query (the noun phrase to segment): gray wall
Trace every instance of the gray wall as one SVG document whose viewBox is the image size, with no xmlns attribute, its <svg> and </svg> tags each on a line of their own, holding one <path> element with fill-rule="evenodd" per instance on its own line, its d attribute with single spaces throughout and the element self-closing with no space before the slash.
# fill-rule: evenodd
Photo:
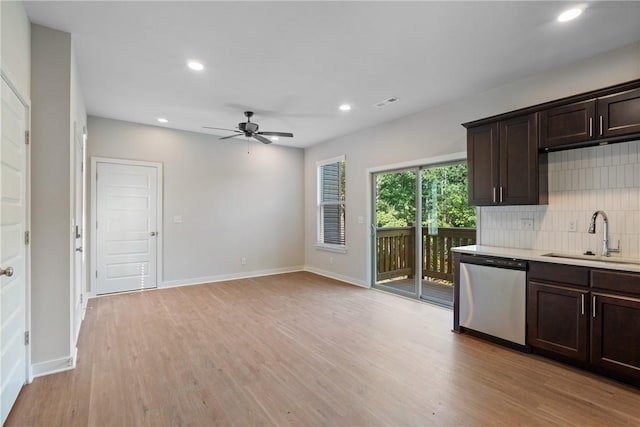
<svg viewBox="0 0 640 427">
<path fill-rule="evenodd" d="M 310 270 L 362 285 L 368 285 L 369 265 L 369 228 L 371 212 L 369 204 L 368 169 L 405 162 L 419 162 L 423 159 L 466 151 L 466 135 L 461 123 L 501 113 L 515 109 L 634 79 L 640 77 L 640 44 L 635 44 L 576 63 L 563 66 L 483 93 L 470 95 L 460 100 L 391 122 L 314 146 L 305 151 L 305 266 Z M 346 223 L 348 252 L 344 254 L 330 253 L 315 248 L 316 234 L 316 179 L 315 162 L 344 154 L 347 162 L 346 177 Z M 363 224 L 357 221 L 361 215 L 364 219 Z"/>
<path fill-rule="evenodd" d="M 163 234 L 164 286 L 203 282 L 227 278 L 299 269 L 303 267 L 303 150 L 253 142 L 247 155 L 247 143 L 243 141 L 219 141 L 217 137 L 90 116 L 88 123 L 88 155 L 92 156 L 159 162 L 163 164 L 164 179 Z M 183 222 L 177 225 L 173 222 L 174 215 L 182 215 Z M 241 257 L 246 257 L 247 265 L 241 265 Z"/>
<path fill-rule="evenodd" d="M 0 46 L 2 70 L 17 88 L 21 96 L 27 100 L 30 100 L 30 24 L 25 10 L 21 1 L 0 1 Z"/>
<path fill-rule="evenodd" d="M 31 28 L 31 85 L 32 107 L 31 177 L 32 271 L 32 364 L 41 366 L 34 368 L 35 374 L 65 367 L 67 359 L 74 356 L 75 342 L 73 331 L 74 319 L 80 315 L 73 312 L 71 298 L 73 286 L 72 257 L 74 245 L 71 223 L 73 212 L 73 126 L 76 121 L 81 128 L 86 122 L 82 93 L 78 83 L 79 79 L 72 56 L 72 42 L 70 34 L 33 24 Z"/>
</svg>

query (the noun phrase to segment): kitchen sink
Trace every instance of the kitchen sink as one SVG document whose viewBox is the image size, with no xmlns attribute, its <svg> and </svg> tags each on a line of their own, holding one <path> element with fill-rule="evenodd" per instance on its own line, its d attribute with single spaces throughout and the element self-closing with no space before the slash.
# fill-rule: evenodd
<svg viewBox="0 0 640 427">
<path fill-rule="evenodd" d="M 550 252 L 552 253 L 543 254 L 544 257 L 561 258 L 592 261 L 599 262 L 615 263 L 620 264 L 636 265 L 640 266 L 640 259 L 633 259 L 613 257 L 606 257 L 593 255 L 571 254 Z"/>
</svg>

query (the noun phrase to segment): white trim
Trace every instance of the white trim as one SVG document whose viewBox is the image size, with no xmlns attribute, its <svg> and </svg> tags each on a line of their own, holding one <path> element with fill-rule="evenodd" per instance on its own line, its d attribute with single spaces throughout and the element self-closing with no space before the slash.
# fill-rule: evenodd
<svg viewBox="0 0 640 427">
<path fill-rule="evenodd" d="M 75 350 L 74 356 L 61 358 L 38 363 L 32 365 L 32 373 L 34 378 L 66 371 L 72 370 L 76 367 L 77 353 L 77 346 Z"/>
<path fill-rule="evenodd" d="M 91 202 L 89 220 L 91 224 L 87 228 L 91 228 L 91 237 L 90 270 L 89 274 L 90 280 L 90 288 L 89 293 L 95 296 L 96 288 L 96 281 L 95 272 L 97 267 L 96 263 L 97 243 L 96 239 L 97 235 L 96 223 L 97 193 L 96 195 L 97 186 L 96 179 L 97 163 L 106 163 L 153 167 L 157 168 L 158 173 L 157 190 L 157 204 L 156 208 L 158 235 L 157 244 L 157 259 L 156 286 L 159 287 L 163 282 L 163 241 L 164 237 L 163 222 L 163 196 L 164 192 L 163 183 L 163 163 L 114 158 L 96 157 L 91 156 Z"/>
<path fill-rule="evenodd" d="M 367 288 L 371 288 L 365 282 L 359 279 L 339 274 L 325 270 L 314 267 L 309 266 L 305 266 L 304 271 L 310 272 L 319 275 L 360 287 Z"/>
<path fill-rule="evenodd" d="M 316 250 L 317 250 L 336 253 L 340 253 L 344 254 L 348 252 L 348 250 L 347 246 L 339 245 L 335 245 L 320 243 L 316 242 L 314 246 Z"/>
<path fill-rule="evenodd" d="M 259 270 L 243 273 L 236 273 L 185 279 L 173 280 L 164 282 L 161 287 L 153 289 L 159 289 L 176 287 L 198 285 L 216 282 L 242 279 L 281 274 L 303 271 L 304 270 L 302 266 L 297 266 L 293 267 L 289 267 L 263 270 Z"/>
<path fill-rule="evenodd" d="M 342 155 L 331 158 L 316 161 L 316 169 L 321 166 L 325 165 L 339 162 L 346 161 L 346 157 L 345 155 Z"/>
<path fill-rule="evenodd" d="M 425 166 L 436 166 L 439 164 L 444 164 L 457 161 L 466 160 L 467 156 L 467 152 L 457 152 L 454 153 L 409 161 L 366 168 L 367 175 L 380 172 L 390 172 L 396 170 Z"/>
</svg>

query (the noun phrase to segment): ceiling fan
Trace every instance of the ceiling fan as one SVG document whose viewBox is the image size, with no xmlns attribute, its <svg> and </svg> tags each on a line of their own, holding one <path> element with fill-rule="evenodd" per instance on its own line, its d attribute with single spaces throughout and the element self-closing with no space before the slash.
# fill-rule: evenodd
<svg viewBox="0 0 640 427">
<path fill-rule="evenodd" d="M 264 136 L 293 137 L 293 133 L 284 132 L 258 131 L 259 125 L 256 123 L 251 122 L 251 117 L 255 114 L 251 111 L 245 111 L 244 114 L 248 121 L 239 123 L 237 129 L 231 129 L 212 127 L 205 126 L 202 128 L 221 130 L 235 132 L 235 134 L 219 138 L 220 139 L 228 139 L 240 136 L 244 136 L 253 138 L 265 144 L 270 144 L 272 140 Z"/>
</svg>

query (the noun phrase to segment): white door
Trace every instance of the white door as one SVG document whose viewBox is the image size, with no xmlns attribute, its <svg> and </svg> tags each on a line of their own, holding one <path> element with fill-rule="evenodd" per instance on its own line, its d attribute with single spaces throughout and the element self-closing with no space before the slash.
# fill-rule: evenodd
<svg viewBox="0 0 640 427">
<path fill-rule="evenodd" d="M 157 213 L 158 193 L 158 171 L 157 167 L 101 162 L 97 162 L 96 189 L 97 267 L 96 294 L 103 294 L 157 287 L 157 245 L 158 223 Z"/>
<path fill-rule="evenodd" d="M 75 166 L 74 171 L 74 206 L 75 204 L 73 223 L 74 227 L 73 231 L 75 241 L 73 303 L 74 307 L 74 338 L 73 347 L 75 347 L 75 340 L 78 336 L 82 318 L 82 295 L 85 290 L 85 246 L 84 242 L 85 228 L 85 176 L 84 172 L 85 166 L 85 143 L 83 130 L 74 122 L 74 139 L 75 143 L 74 156 L 74 162 Z"/>
<path fill-rule="evenodd" d="M 26 107 L 2 78 L 2 84 L 0 178 L 0 266 L 3 270 L 0 279 L 0 352 L 1 388 L 0 392 L 1 408 L 1 424 L 4 422 L 27 377 L 26 361 L 27 349 L 25 345 L 27 264 L 25 237 L 27 207 L 27 155 L 25 141 L 25 134 L 27 123 Z"/>
</svg>

